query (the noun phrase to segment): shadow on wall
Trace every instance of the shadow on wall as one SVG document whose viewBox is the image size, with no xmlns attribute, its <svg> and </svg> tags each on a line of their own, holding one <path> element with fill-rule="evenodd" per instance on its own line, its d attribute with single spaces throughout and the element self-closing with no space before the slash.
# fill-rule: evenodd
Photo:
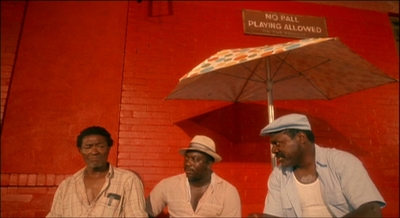
<svg viewBox="0 0 400 218">
<path fill-rule="evenodd" d="M 214 139 L 217 146 L 217 151 L 223 158 L 224 162 L 261 162 L 270 163 L 270 150 L 268 137 L 262 137 L 259 135 L 260 131 L 268 122 L 268 110 L 267 105 L 252 103 L 235 103 L 210 112 L 180 121 L 173 123 L 184 131 L 189 137 L 193 137 L 199 134 L 206 135 Z M 316 143 L 324 147 L 333 147 L 340 148 L 336 146 L 350 144 L 350 141 L 335 129 L 326 121 L 309 114 L 305 114 L 308 118 L 311 124 L 316 139 Z M 275 119 L 283 115 L 291 113 L 298 113 L 298 112 L 285 109 L 275 108 Z M 347 151 L 360 155 L 367 154 L 362 150 L 356 145 L 352 145 Z"/>
</svg>

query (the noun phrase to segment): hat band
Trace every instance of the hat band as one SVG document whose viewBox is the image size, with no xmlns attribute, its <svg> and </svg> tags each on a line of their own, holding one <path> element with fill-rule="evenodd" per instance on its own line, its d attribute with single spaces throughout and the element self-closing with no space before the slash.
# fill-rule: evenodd
<svg viewBox="0 0 400 218">
<path fill-rule="evenodd" d="M 201 144 L 194 142 L 192 143 L 191 143 L 189 148 L 194 148 L 198 147 L 197 148 L 201 147 L 202 148 L 210 151 L 214 153 L 215 153 L 215 151 L 208 147 L 202 144 Z"/>
</svg>

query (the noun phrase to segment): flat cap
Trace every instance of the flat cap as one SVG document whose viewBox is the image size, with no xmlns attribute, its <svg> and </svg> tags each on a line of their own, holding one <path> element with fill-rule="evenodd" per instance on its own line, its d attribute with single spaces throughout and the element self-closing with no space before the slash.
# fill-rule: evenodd
<svg viewBox="0 0 400 218">
<path fill-rule="evenodd" d="M 275 132 L 282 131 L 286 129 L 310 130 L 311 130 L 311 126 L 306 116 L 301 114 L 287 114 L 289 115 L 282 116 L 270 123 L 262 129 L 260 135 L 264 136 L 270 133 Z"/>
</svg>

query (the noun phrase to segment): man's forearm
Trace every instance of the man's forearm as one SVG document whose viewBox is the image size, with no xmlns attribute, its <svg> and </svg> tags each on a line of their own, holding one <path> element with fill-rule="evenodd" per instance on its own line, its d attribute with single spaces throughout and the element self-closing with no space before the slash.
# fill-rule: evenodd
<svg viewBox="0 0 400 218">
<path fill-rule="evenodd" d="M 342 217 L 382 217 L 382 215 L 379 203 L 375 202 L 370 202 L 362 205 L 355 210 L 349 213 Z"/>
</svg>

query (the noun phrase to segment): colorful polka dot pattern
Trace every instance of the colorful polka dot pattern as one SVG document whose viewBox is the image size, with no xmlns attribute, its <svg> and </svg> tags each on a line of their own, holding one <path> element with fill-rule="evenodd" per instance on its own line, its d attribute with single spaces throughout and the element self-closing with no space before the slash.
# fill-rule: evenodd
<svg viewBox="0 0 400 218">
<path fill-rule="evenodd" d="M 331 99 L 373 87 L 399 81 L 389 76 L 359 55 L 354 52 L 337 38 L 313 38 L 293 41 L 269 46 L 223 50 L 210 57 L 181 78 L 180 83 L 166 99 L 199 99 L 222 100 L 239 102 L 267 100 L 268 96 L 267 86 L 268 82 L 266 65 L 257 63 L 265 57 L 269 57 L 269 66 L 271 78 L 272 98 L 278 100 L 301 99 Z"/>
<path fill-rule="evenodd" d="M 197 66 L 191 71 L 183 76 L 181 80 L 185 78 L 192 77 L 197 75 L 206 73 L 214 70 L 231 66 L 237 64 L 268 56 L 281 53 L 287 51 L 295 49 L 309 45 L 318 43 L 330 40 L 335 40 L 335 38 L 307 38 L 309 39 L 297 40 L 285 43 L 277 44 L 271 46 L 267 45 L 259 47 L 247 48 L 231 49 L 223 50 L 217 53 L 206 60 Z"/>
</svg>

